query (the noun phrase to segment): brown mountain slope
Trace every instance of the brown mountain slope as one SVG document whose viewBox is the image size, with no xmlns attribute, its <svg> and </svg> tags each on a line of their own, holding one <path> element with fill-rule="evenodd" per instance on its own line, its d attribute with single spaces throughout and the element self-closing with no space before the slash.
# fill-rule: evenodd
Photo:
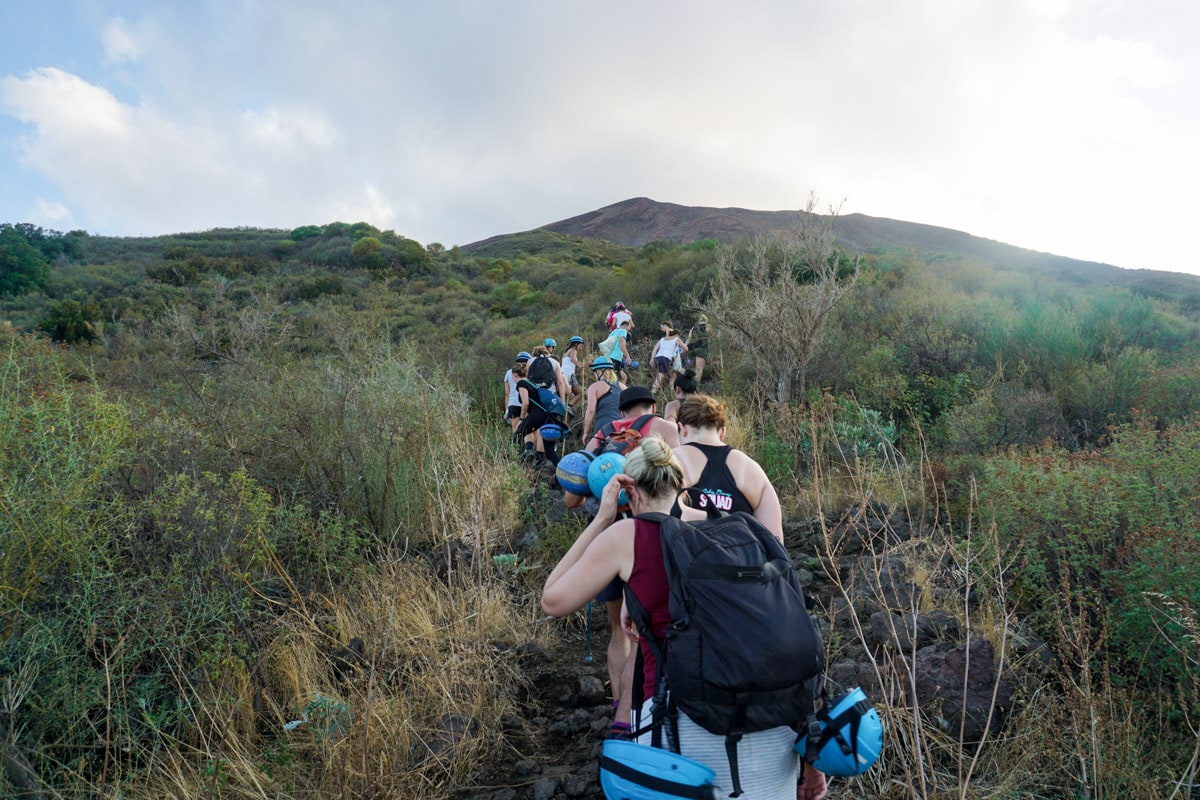
<svg viewBox="0 0 1200 800">
<path fill-rule="evenodd" d="M 834 231 L 842 244 L 867 253 L 888 249 L 911 249 L 921 253 L 971 257 L 998 267 L 1050 273 L 1059 278 L 1088 286 L 1117 285 L 1164 297 L 1200 297 L 1200 277 L 1153 270 L 1135 270 L 1024 249 L 947 228 L 850 213 L 837 218 Z M 709 237 L 728 243 L 763 232 L 785 230 L 796 225 L 804 212 L 685 206 L 638 197 L 542 226 L 546 230 L 566 235 L 604 240 L 621 245 L 639 247 L 656 240 L 667 240 L 685 244 Z"/>
<path fill-rule="evenodd" d="M 702 238 L 713 238 L 728 242 L 760 233 L 786 230 L 797 225 L 805 211 L 764 211 L 735 208 L 692 207 L 660 202 L 644 197 L 627 200 L 581 215 L 542 226 L 547 230 L 568 235 L 603 239 L 619 244 L 639 247 L 653 240 L 670 240 L 685 244 Z M 947 228 L 857 214 L 838 216 L 835 225 L 835 233 L 842 244 L 866 252 L 893 248 L 918 250 L 922 252 L 974 256 L 986 261 L 1014 266 L 1072 268 L 1101 273 L 1110 279 L 1128 271 L 1111 265 L 1077 260 L 1019 248 Z"/>
</svg>

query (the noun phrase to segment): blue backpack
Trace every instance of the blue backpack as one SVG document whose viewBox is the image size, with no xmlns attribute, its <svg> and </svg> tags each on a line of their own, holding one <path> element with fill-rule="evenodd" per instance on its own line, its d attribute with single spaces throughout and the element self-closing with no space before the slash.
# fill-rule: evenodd
<svg viewBox="0 0 1200 800">
<path fill-rule="evenodd" d="M 536 399 L 530 398 L 548 414 L 553 417 L 561 417 L 565 416 L 567 412 L 567 408 L 565 404 L 558 394 L 552 390 L 539 386 Z"/>
</svg>

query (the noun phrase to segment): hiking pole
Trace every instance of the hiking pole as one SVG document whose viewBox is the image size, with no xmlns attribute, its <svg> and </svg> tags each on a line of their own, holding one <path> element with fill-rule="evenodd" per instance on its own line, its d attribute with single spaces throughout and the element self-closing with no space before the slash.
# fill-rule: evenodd
<svg viewBox="0 0 1200 800">
<path fill-rule="evenodd" d="M 591 621 L 592 601 L 589 600 L 586 611 L 586 644 L 587 650 L 585 658 L 585 663 L 592 663 L 593 659 L 592 652 L 592 630 Z"/>
</svg>

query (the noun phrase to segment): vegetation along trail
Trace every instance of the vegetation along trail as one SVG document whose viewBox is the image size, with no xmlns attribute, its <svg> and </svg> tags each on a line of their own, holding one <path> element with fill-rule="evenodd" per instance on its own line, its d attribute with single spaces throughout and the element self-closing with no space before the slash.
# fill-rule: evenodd
<svg viewBox="0 0 1200 800">
<path fill-rule="evenodd" d="M 1131 273 L 833 213 L 788 213 L 786 226 L 730 229 L 766 219 L 630 200 L 580 221 L 446 249 L 359 222 L 123 239 L 0 224 L 0 796 L 27 798 L 596 798 L 596 754 L 612 716 L 601 646 L 609 633 L 601 610 L 547 621 L 537 603 L 545 577 L 583 527 L 543 471 L 517 459 L 499 380 L 515 354 L 549 338 L 583 337 L 582 364 L 590 364 L 615 297 L 637 314 L 633 356 L 649 357 L 659 320 L 709 323 L 702 391 L 718 392 L 728 411 L 727 441 L 759 462 L 780 494 L 785 542 L 812 596 L 838 686 L 862 685 L 885 718 L 886 750 L 867 776 L 831 783 L 831 798 L 1180 798 L 1194 796 L 1200 739 L 1200 628 L 1200 280 L 1146 271 Z"/>
</svg>

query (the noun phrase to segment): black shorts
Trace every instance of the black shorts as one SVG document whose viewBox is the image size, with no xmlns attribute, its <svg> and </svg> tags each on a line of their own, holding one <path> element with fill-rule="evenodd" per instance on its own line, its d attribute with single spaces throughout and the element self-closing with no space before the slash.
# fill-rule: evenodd
<svg viewBox="0 0 1200 800">
<path fill-rule="evenodd" d="M 602 590 L 594 599 L 598 602 L 607 602 L 623 598 L 623 590 L 624 582 L 619 578 L 614 578 L 612 582 Z"/>
<path fill-rule="evenodd" d="M 661 374 L 668 374 L 672 369 L 673 359 L 663 356 L 659 356 L 654 359 L 657 371 Z"/>
<path fill-rule="evenodd" d="M 521 407 L 520 405 L 509 405 L 503 419 L 510 420 L 517 419 L 520 417 Z"/>
</svg>

